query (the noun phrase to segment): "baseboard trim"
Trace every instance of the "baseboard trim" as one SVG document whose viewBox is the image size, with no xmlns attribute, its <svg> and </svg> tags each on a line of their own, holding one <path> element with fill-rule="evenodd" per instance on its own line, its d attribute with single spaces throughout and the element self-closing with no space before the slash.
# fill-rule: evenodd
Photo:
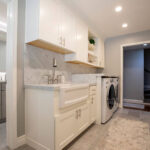
<svg viewBox="0 0 150 150">
<path fill-rule="evenodd" d="M 124 99 L 123 102 L 128 103 L 139 104 L 143 104 L 143 100 L 139 100 L 129 99 Z"/>
<path fill-rule="evenodd" d="M 28 137 L 26 139 L 27 146 L 28 145 L 32 147 L 37 150 L 50 150 L 50 149 L 41 144 L 34 140 Z"/>
<path fill-rule="evenodd" d="M 17 147 L 19 147 L 26 144 L 26 135 L 23 135 L 17 138 Z"/>
</svg>

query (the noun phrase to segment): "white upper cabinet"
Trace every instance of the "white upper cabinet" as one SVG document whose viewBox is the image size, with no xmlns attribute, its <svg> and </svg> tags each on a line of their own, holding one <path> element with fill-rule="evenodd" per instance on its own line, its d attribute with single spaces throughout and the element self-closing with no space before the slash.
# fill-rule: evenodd
<svg viewBox="0 0 150 150">
<path fill-rule="evenodd" d="M 59 36 L 62 41 L 62 47 L 63 47 L 74 52 L 75 50 L 75 18 L 72 12 L 64 5 L 62 0 L 60 0 L 59 3 L 59 11 L 58 9 L 59 15 Z"/>
<path fill-rule="evenodd" d="M 88 29 L 87 25 L 84 24 L 81 20 L 77 19 L 76 24 L 76 47 L 77 53 L 76 51 L 77 56 L 77 60 L 80 60 L 82 62 L 87 62 L 87 58 L 88 46 Z"/>
<path fill-rule="evenodd" d="M 87 62 L 88 50 L 88 29 L 87 25 L 82 22 L 81 20 L 76 17 L 75 22 L 75 34 L 76 32 L 75 36 L 74 41 L 75 39 L 75 53 L 73 54 L 66 54 L 65 56 L 65 60 L 66 62 L 85 63 Z"/>
<path fill-rule="evenodd" d="M 50 42 L 56 45 L 60 44 L 59 45 L 61 46 L 59 34 L 59 20 L 58 16 L 59 18 L 58 9 L 58 4 L 56 0 L 41 0 L 40 3 L 40 12 L 39 16 L 40 14 L 39 21 L 39 36 L 38 38 L 45 41 L 46 42 Z"/>
<path fill-rule="evenodd" d="M 103 68 L 104 66 L 104 43 L 96 34 L 96 36 L 90 33 L 87 24 L 86 24 L 65 4 L 63 0 L 26 0 L 26 32 L 25 43 L 36 46 L 41 48 L 46 49 L 60 53 L 65 54 L 65 61 L 71 63 L 79 63 L 86 64 L 92 67 L 96 67 Z M 93 38 L 95 41 L 95 47 L 92 51 L 90 50 L 89 49 L 89 38 Z"/>
<path fill-rule="evenodd" d="M 72 33 L 70 32 L 73 27 L 72 19 L 73 17 L 69 11 L 65 7 L 59 0 L 26 0 L 26 43 L 42 48 L 52 50 L 56 52 L 63 53 L 70 53 L 74 52 L 74 47 L 72 46 L 73 40 L 70 39 L 70 36 L 72 36 L 73 32 Z"/>
</svg>

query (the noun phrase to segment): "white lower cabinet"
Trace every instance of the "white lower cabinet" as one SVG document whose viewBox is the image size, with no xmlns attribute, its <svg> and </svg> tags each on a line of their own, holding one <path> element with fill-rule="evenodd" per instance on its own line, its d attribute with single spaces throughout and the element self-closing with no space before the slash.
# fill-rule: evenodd
<svg viewBox="0 0 150 150">
<path fill-rule="evenodd" d="M 75 110 L 71 111 L 61 114 L 59 117 L 56 117 L 55 122 L 55 146 L 56 150 L 59 150 L 66 146 L 68 143 L 72 141 L 76 134 L 76 129 L 75 129 L 76 127 L 77 115 Z"/>
<path fill-rule="evenodd" d="M 82 105 L 80 108 L 79 106 L 78 113 L 78 121 L 77 130 L 77 134 L 79 134 L 86 129 L 89 125 L 89 104 L 86 104 Z"/>
<path fill-rule="evenodd" d="M 89 105 L 87 102 L 81 105 L 82 106 L 77 106 L 74 110 L 70 111 L 60 114 L 60 116 L 56 117 L 55 122 L 55 146 L 56 150 L 60 150 L 62 149 L 68 144 L 83 131 L 89 126 Z"/>
<path fill-rule="evenodd" d="M 96 100 L 94 96 L 92 100 L 91 97 L 87 97 L 84 101 L 62 108 L 60 106 L 60 94 L 59 96 L 60 91 L 58 90 L 54 90 L 34 88 L 26 88 L 25 91 L 25 110 L 26 138 L 27 144 L 36 149 L 37 150 L 61 150 L 66 146 L 82 132 L 96 120 Z"/>
</svg>

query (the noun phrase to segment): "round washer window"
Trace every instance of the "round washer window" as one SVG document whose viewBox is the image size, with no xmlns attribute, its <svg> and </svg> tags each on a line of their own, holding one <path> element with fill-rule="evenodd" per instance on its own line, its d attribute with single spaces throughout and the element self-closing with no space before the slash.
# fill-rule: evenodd
<svg viewBox="0 0 150 150">
<path fill-rule="evenodd" d="M 107 101 L 109 109 L 112 109 L 114 105 L 115 97 L 116 99 L 115 94 L 115 89 L 113 84 L 112 84 L 109 89 L 108 96 L 108 100 Z"/>
</svg>

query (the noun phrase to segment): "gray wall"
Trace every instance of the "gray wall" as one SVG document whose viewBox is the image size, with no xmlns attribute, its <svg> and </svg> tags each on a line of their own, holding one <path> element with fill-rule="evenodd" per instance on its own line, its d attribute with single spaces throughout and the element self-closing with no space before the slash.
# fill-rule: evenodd
<svg viewBox="0 0 150 150">
<path fill-rule="evenodd" d="M 124 99 L 142 100 L 143 100 L 144 96 L 144 50 L 124 50 L 124 85 Z"/>
<path fill-rule="evenodd" d="M 6 72 L 6 42 L 2 41 L 0 41 L 0 72 Z"/>
<path fill-rule="evenodd" d="M 17 135 L 18 137 L 22 135 L 24 135 L 25 131 L 25 111 L 24 94 L 24 61 L 24 49 L 25 29 L 25 0 L 19 0 L 18 3 L 18 32 L 17 37 L 18 35 L 17 44 L 17 78 L 18 76 L 17 85 Z"/>
<path fill-rule="evenodd" d="M 47 77 L 44 77 L 44 75 L 51 73 L 53 68 L 52 66 L 53 58 L 56 58 L 58 67 L 56 69 L 56 74 L 64 74 L 67 81 L 68 82 L 72 81 L 71 80 L 71 75 L 77 73 L 97 73 L 97 69 L 88 67 L 88 66 L 77 64 L 65 63 L 64 60 L 64 55 L 50 51 L 35 47 L 34 46 L 26 45 L 25 51 L 24 54 L 24 82 L 27 83 L 47 83 Z"/>
<path fill-rule="evenodd" d="M 142 32 L 120 36 L 112 38 L 106 39 L 105 44 L 105 67 L 104 72 L 108 74 L 109 74 L 119 75 L 120 77 L 121 69 L 120 71 L 121 65 L 120 67 L 121 63 L 120 52 L 121 46 L 122 44 L 126 44 L 138 42 L 150 40 L 150 31 L 146 31 Z"/>
</svg>

